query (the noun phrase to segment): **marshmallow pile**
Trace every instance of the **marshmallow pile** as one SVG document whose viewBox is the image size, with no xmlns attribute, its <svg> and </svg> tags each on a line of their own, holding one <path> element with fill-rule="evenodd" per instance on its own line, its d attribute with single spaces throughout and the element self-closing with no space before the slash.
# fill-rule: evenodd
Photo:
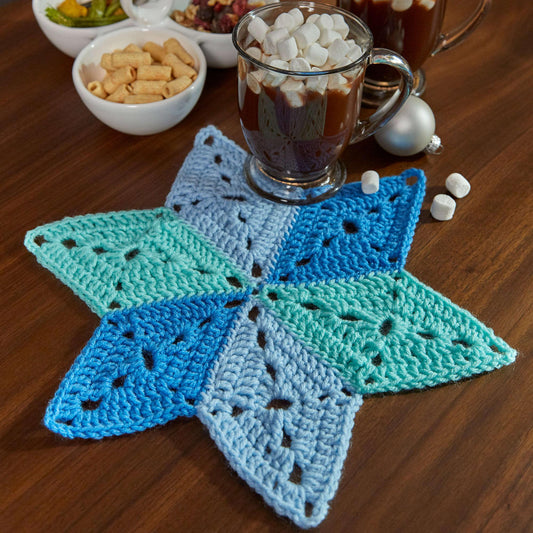
<svg viewBox="0 0 533 533">
<path fill-rule="evenodd" d="M 349 27 L 341 14 L 312 14 L 305 19 L 300 9 L 294 8 L 287 12 L 281 13 L 270 26 L 257 16 L 248 25 L 249 45 L 245 50 L 248 55 L 265 64 L 281 70 L 304 72 L 320 72 L 350 65 L 362 56 L 362 50 L 353 39 L 347 39 Z M 247 83 L 251 90 L 257 94 L 261 91 L 261 85 L 280 88 L 286 95 L 292 107 L 303 105 L 305 89 L 323 94 L 326 90 L 339 90 L 346 94 L 350 92 L 355 77 L 353 70 L 344 76 L 339 73 L 317 76 L 289 76 L 281 73 L 258 69 L 247 74 Z"/>
<path fill-rule="evenodd" d="M 436 0 L 372 0 L 375 4 L 379 3 L 390 2 L 392 11 L 401 12 L 408 10 L 415 3 L 421 6 L 426 8 L 427 10 L 431 10 L 435 6 Z M 362 3 L 363 0 L 355 0 L 356 3 Z"/>
</svg>

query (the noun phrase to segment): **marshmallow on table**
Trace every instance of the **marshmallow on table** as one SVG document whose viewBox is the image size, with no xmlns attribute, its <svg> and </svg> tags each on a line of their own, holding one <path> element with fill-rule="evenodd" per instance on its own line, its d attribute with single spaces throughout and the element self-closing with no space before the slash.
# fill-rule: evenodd
<svg viewBox="0 0 533 533">
<path fill-rule="evenodd" d="M 372 170 L 368 170 L 363 173 L 361 177 L 361 182 L 362 192 L 365 194 L 372 194 L 376 193 L 379 189 L 379 175 L 376 171 Z"/>
<path fill-rule="evenodd" d="M 440 221 L 444 221 L 452 219 L 455 210 L 456 204 L 455 200 L 451 197 L 445 194 L 437 194 L 434 198 L 430 210 L 430 212 L 433 218 Z"/>
<path fill-rule="evenodd" d="M 447 178 L 445 184 L 446 188 L 451 194 L 457 198 L 462 198 L 466 196 L 470 191 L 471 186 L 464 176 L 459 173 L 451 173 Z"/>
</svg>

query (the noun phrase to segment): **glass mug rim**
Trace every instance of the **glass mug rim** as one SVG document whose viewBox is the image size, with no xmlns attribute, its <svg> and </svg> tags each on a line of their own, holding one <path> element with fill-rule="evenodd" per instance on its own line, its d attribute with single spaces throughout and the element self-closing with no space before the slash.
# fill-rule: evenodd
<svg viewBox="0 0 533 533">
<path fill-rule="evenodd" d="M 286 75 L 304 77 L 311 77 L 345 72 L 354 68 L 359 67 L 365 64 L 372 53 L 373 47 L 373 35 L 368 25 L 361 19 L 350 12 L 342 8 L 333 5 L 306 1 L 284 1 L 276 2 L 265 5 L 255 9 L 245 14 L 238 22 L 234 28 L 232 34 L 232 38 L 233 44 L 239 55 L 259 68 Z M 276 9 L 280 9 L 284 12 L 291 8 L 299 8 L 303 7 L 312 9 L 316 7 L 324 12 L 334 12 L 342 15 L 356 25 L 366 33 L 367 41 L 367 46 L 360 57 L 356 60 L 344 66 L 326 70 L 314 71 L 295 71 L 274 67 L 263 62 L 247 54 L 240 44 L 238 37 L 239 30 L 248 22 L 256 16 L 264 12 Z M 357 41 L 358 46 L 362 47 Z"/>
</svg>

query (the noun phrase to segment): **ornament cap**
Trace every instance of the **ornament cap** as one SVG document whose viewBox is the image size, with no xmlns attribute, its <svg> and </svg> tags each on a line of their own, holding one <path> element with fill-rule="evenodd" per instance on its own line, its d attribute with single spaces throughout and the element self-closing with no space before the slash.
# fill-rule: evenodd
<svg viewBox="0 0 533 533">
<path fill-rule="evenodd" d="M 425 146 L 424 152 L 433 155 L 438 155 L 442 152 L 444 148 L 440 137 L 436 135 L 433 135 L 430 141 L 426 147 Z"/>
</svg>

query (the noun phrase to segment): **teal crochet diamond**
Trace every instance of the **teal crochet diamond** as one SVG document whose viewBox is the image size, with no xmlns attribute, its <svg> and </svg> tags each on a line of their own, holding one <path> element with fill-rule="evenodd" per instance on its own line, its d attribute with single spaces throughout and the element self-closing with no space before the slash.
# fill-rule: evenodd
<svg viewBox="0 0 533 533">
<path fill-rule="evenodd" d="M 425 388 L 486 372 L 511 363 L 517 353 L 477 319 L 403 270 L 425 191 L 425 175 L 415 168 L 381 180 L 380 193 L 364 196 L 359 183 L 346 185 L 337 196 L 314 206 L 286 207 L 261 199 L 248 188 L 242 170 L 246 153 L 211 126 L 199 132 L 162 209 L 87 215 L 52 223 L 29 231 L 24 244 L 40 261 L 102 317 L 101 324 L 68 373 L 46 411 L 45 425 L 65 437 L 99 438 L 134 432 L 165 423 L 177 417 L 197 415 L 233 468 L 279 513 L 302 527 L 314 527 L 322 521 L 337 490 L 356 412 L 362 404 L 362 395 Z"/>
</svg>

